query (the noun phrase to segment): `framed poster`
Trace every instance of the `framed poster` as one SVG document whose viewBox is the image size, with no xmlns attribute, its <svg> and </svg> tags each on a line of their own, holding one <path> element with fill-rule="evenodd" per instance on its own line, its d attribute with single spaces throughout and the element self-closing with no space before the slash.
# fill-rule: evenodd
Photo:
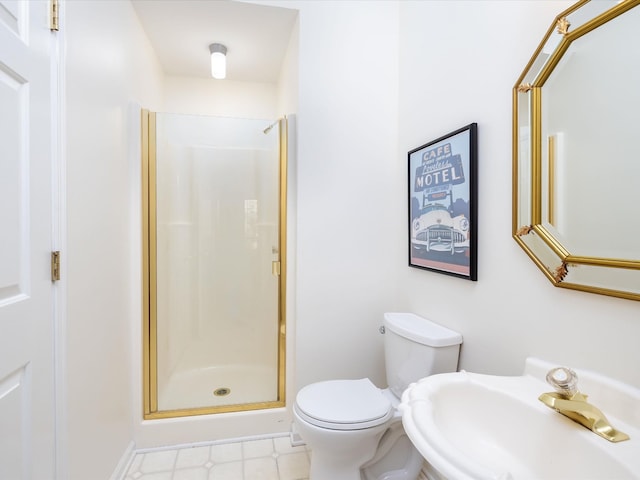
<svg viewBox="0 0 640 480">
<path fill-rule="evenodd" d="M 473 281 L 477 279 L 477 125 L 473 123 L 408 152 L 408 188 L 409 266 L 460 277 Z"/>
</svg>

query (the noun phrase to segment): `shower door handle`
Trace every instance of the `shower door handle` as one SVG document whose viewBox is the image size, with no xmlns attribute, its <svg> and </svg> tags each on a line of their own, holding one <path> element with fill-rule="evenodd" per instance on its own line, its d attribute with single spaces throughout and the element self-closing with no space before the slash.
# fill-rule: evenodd
<svg viewBox="0 0 640 480">
<path fill-rule="evenodd" d="M 277 277 L 278 276 L 280 275 L 281 268 L 280 261 L 272 261 L 272 275 Z"/>
</svg>

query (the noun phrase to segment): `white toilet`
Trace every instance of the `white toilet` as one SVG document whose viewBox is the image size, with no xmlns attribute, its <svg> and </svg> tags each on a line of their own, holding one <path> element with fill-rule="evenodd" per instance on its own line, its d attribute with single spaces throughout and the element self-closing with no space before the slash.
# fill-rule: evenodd
<svg viewBox="0 0 640 480">
<path fill-rule="evenodd" d="M 298 433 L 311 449 L 310 480 L 417 480 L 423 460 L 404 432 L 400 414 L 397 410 L 402 392 L 413 382 L 430 375 L 456 371 L 462 338 L 460 334 L 411 313 L 385 313 L 384 318 L 384 340 L 387 389 L 379 389 L 369 379 L 325 381 L 307 385 L 298 392 L 294 408 L 294 420 Z"/>
</svg>

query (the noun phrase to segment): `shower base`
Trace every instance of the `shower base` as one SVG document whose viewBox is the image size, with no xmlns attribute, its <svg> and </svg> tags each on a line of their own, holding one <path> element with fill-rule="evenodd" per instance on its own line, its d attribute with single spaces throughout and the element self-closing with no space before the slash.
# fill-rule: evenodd
<svg viewBox="0 0 640 480">
<path fill-rule="evenodd" d="M 227 406 L 276 401 L 278 397 L 277 386 L 277 368 L 260 365 L 224 365 L 176 372 L 170 376 L 167 382 L 159 388 L 158 405 L 159 410 L 175 410 L 195 408 Z M 229 393 L 220 391 L 225 388 Z"/>
</svg>

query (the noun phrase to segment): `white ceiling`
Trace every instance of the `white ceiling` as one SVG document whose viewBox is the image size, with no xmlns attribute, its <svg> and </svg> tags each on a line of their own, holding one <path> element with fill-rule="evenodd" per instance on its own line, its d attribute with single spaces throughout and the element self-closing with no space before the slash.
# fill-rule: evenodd
<svg viewBox="0 0 640 480">
<path fill-rule="evenodd" d="M 277 81 L 290 36 L 297 17 L 297 10 L 253 4 L 230 0 L 130 0 L 166 74 L 207 78 L 211 78 L 209 48 L 210 43 L 223 43 L 227 48 L 227 80 L 273 83 Z"/>
</svg>

